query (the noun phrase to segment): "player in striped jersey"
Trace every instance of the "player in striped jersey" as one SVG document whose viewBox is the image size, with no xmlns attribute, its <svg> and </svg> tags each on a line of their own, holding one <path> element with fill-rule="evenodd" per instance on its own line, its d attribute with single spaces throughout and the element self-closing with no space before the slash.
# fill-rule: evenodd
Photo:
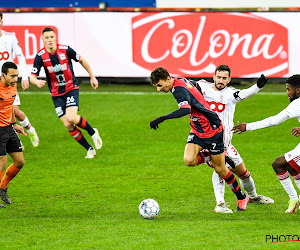
<svg viewBox="0 0 300 250">
<path fill-rule="evenodd" d="M 199 165 L 203 160 L 203 155 L 199 155 L 199 152 L 203 149 L 210 151 L 211 157 L 212 165 L 215 170 L 227 183 L 230 188 L 236 196 L 238 200 L 237 204 L 238 204 L 236 211 L 245 211 L 248 201 L 248 196 L 243 193 L 235 177 L 230 170 L 225 165 L 223 134 L 223 128 L 221 120 L 218 118 L 217 114 L 210 110 L 209 105 L 202 95 L 191 82 L 183 78 L 174 78 L 170 76 L 167 70 L 162 67 L 159 67 L 152 71 L 150 78 L 150 83 L 156 87 L 157 91 L 162 91 L 166 93 L 171 91 L 178 104 L 179 109 L 169 114 L 156 118 L 150 124 L 151 129 L 157 129 L 159 124 L 168 119 L 179 118 L 186 115 L 189 115 L 191 129 L 184 152 L 184 161 L 186 165 L 191 166 Z"/>
<path fill-rule="evenodd" d="M 231 72 L 230 68 L 226 65 L 220 65 L 215 70 L 214 78 L 214 83 L 211 83 L 204 80 L 201 80 L 196 83 L 196 87 L 201 91 L 206 101 L 208 101 L 210 105 L 210 109 L 216 113 L 222 121 L 224 129 L 224 142 L 226 153 L 232 161 L 234 169 L 230 165 L 226 165 L 239 177 L 241 185 L 246 191 L 249 196 L 249 202 L 256 202 L 262 204 L 269 204 L 274 202 L 271 198 L 257 194 L 254 181 L 246 167 L 241 156 L 236 149 L 231 143 L 233 133 L 231 130 L 235 124 L 233 123 L 235 108 L 237 103 L 253 95 L 263 88 L 267 81 L 267 80 L 263 75 L 257 80 L 257 84 L 253 85 L 249 88 L 241 90 L 228 86 L 231 80 L 230 74 Z M 214 211 L 220 213 L 230 213 L 232 212 L 226 205 L 224 197 L 225 188 L 225 184 L 222 178 L 214 171 L 212 178 L 216 200 L 217 203 Z"/>
<path fill-rule="evenodd" d="M 290 199 L 286 213 L 294 213 L 299 205 L 300 200 L 290 178 L 290 174 L 299 190 L 300 190 L 300 142 L 294 149 L 275 159 L 272 165 L 275 172 L 280 182 L 287 193 Z M 290 77 L 286 80 L 286 93 L 290 101 L 290 103 L 286 108 L 276 115 L 272 116 L 260 121 L 249 123 L 241 123 L 233 127 L 234 133 L 240 133 L 269 127 L 277 125 L 283 122 L 288 119 L 293 118 L 297 118 L 300 123 L 300 75 L 297 74 Z M 300 127 L 295 128 L 291 129 L 292 136 L 299 137 L 300 135 Z"/>
<path fill-rule="evenodd" d="M 66 45 L 61 45 L 56 43 L 56 34 L 52 28 L 46 27 L 42 33 L 42 37 L 45 47 L 39 51 L 35 58 L 30 79 L 31 82 L 40 88 L 44 86 L 46 82 L 51 93 L 56 112 L 58 116 L 68 130 L 71 136 L 82 146 L 87 150 L 86 159 L 92 158 L 96 155 L 96 151 L 86 140 L 79 128 L 85 129 L 92 138 L 96 149 L 100 149 L 102 146 L 102 142 L 98 130 L 90 125 L 84 117 L 78 115 L 79 105 L 79 86 L 73 70 L 72 60 L 80 63 L 86 70 L 89 74 L 91 79 L 90 82 L 93 89 L 98 89 L 98 82 L 93 73 L 90 66 L 86 60 L 78 54 L 70 47 Z M 47 81 L 37 79 L 38 76 L 42 67 L 44 67 L 47 79 Z"/>
</svg>

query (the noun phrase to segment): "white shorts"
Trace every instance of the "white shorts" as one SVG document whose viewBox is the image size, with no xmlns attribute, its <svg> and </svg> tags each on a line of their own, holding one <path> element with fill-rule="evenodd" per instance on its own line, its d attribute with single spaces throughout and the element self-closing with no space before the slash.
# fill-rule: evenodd
<svg viewBox="0 0 300 250">
<path fill-rule="evenodd" d="M 13 105 L 21 106 L 19 105 L 21 105 L 20 100 L 20 98 L 18 92 L 17 92 Z"/>
<path fill-rule="evenodd" d="M 299 173 L 300 171 L 300 142 L 294 149 L 284 154 L 284 157 L 285 159 L 293 169 Z"/>
<path fill-rule="evenodd" d="M 237 166 L 243 162 L 243 159 L 242 158 L 236 149 L 231 143 L 226 149 L 225 149 L 228 155 L 232 160 L 234 162 L 235 166 Z M 227 167 L 230 165 L 226 164 Z"/>
</svg>

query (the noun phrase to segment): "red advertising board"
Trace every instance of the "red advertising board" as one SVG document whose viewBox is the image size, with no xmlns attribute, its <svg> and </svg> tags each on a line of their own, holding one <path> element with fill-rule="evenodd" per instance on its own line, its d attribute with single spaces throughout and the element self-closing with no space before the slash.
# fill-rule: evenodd
<svg viewBox="0 0 300 250">
<path fill-rule="evenodd" d="M 281 77 L 289 72 L 289 65 L 288 30 L 283 26 L 271 20 L 256 16 L 250 13 L 144 13 L 132 18 L 132 46 L 133 62 L 143 68 L 150 70 L 150 71 L 159 66 L 167 68 L 171 74 L 193 77 L 210 77 L 214 71 L 215 67 L 221 64 L 226 64 L 234 69 L 231 77 L 249 77 L 260 73 L 267 72 L 269 77 Z"/>
</svg>

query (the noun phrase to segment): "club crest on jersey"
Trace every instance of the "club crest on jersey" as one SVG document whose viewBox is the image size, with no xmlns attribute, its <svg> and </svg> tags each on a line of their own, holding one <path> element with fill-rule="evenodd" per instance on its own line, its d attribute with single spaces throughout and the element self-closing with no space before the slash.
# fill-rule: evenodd
<svg viewBox="0 0 300 250">
<path fill-rule="evenodd" d="M 65 54 L 61 54 L 59 55 L 61 60 L 65 60 L 66 58 Z"/>
</svg>

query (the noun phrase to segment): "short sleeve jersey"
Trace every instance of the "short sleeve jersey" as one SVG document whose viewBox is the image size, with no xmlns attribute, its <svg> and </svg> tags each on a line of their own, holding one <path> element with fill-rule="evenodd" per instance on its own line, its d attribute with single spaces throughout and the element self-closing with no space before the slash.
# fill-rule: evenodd
<svg viewBox="0 0 300 250">
<path fill-rule="evenodd" d="M 31 74 L 39 76 L 41 68 L 44 67 L 45 73 L 47 78 L 48 86 L 52 96 L 60 96 L 65 94 L 71 90 L 79 88 L 78 81 L 75 76 L 73 69 L 72 60 L 79 62 L 81 58 L 72 48 L 66 45 L 61 45 L 57 44 L 57 50 L 53 53 L 48 53 L 45 48 L 39 51 L 35 58 Z"/>
<path fill-rule="evenodd" d="M 297 118 L 300 123 L 300 98 L 299 98 L 297 99 L 296 99 L 289 104 L 283 111 L 287 113 L 287 115 L 291 118 Z"/>
<path fill-rule="evenodd" d="M 0 127 L 5 127 L 9 125 L 10 125 L 12 118 L 12 111 L 13 103 L 15 99 L 17 91 L 17 85 L 16 83 L 13 87 L 11 86 L 6 87 L 0 80 Z"/>
<path fill-rule="evenodd" d="M 197 89 L 189 80 L 182 78 L 175 78 L 172 89 L 172 93 L 178 103 L 179 108 L 188 108 L 192 111 L 189 116 L 190 119 L 191 133 L 195 133 L 199 138 L 209 138 L 214 136 L 218 133 L 221 132 L 223 128 L 222 123 L 217 114 L 210 110 L 209 104 L 204 98 L 202 94 Z"/>
</svg>

